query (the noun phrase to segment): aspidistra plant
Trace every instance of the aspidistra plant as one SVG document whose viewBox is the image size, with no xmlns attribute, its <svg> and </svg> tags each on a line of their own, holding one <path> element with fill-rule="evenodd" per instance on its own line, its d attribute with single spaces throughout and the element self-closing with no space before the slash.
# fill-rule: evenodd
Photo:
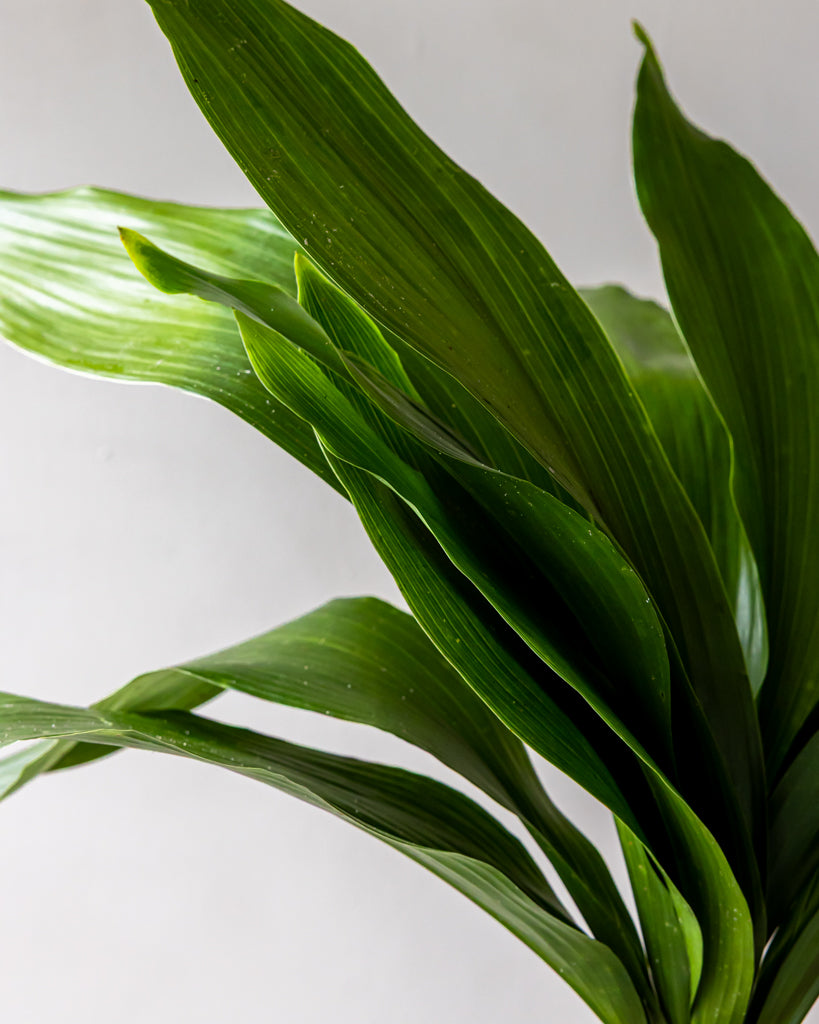
<svg viewBox="0 0 819 1024">
<path fill-rule="evenodd" d="M 6 694 L 0 698 L 0 741 L 38 740 L 0 762 L 0 794 L 7 795 L 42 773 L 88 762 L 124 747 L 161 751 L 221 765 L 327 809 L 407 854 L 486 909 L 560 973 L 605 1024 L 797 1024 L 819 993 L 819 257 L 805 232 L 748 161 L 686 121 L 668 91 L 646 35 L 632 132 L 638 199 L 659 248 L 672 313 L 615 286 L 576 291 L 527 228 L 421 132 L 354 48 L 280 0 L 149 0 L 197 104 L 269 209 L 211 210 L 154 202 L 89 188 L 48 195 L 0 194 L 0 329 L 11 342 L 63 365 L 111 377 L 168 384 L 211 398 L 241 416 L 350 500 L 411 609 L 411 615 L 369 597 L 340 600 L 228 650 L 140 677 L 87 709 Z M 560 900 L 525 847 L 483 807 L 442 783 L 401 769 L 312 750 L 207 718 L 196 710 L 226 689 L 383 728 L 432 754 L 519 818 L 566 887 L 573 906 Z M 601 854 L 550 800 L 530 764 L 527 747 L 567 773 L 615 816 L 638 917 L 633 920 Z"/>
</svg>

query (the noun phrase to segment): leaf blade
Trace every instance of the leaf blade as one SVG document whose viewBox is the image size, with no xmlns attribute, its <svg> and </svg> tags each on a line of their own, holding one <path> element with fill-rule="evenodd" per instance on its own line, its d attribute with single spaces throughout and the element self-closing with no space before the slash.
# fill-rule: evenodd
<svg viewBox="0 0 819 1024">
<path fill-rule="evenodd" d="M 168 298 L 149 288 L 134 268 L 119 241 L 118 226 L 125 222 L 149 231 L 162 242 L 170 242 L 184 254 L 231 275 L 259 276 L 295 293 L 292 264 L 297 245 L 268 211 L 218 210 L 151 201 L 105 190 L 81 188 L 35 196 L 0 191 L 0 331 L 7 339 L 28 352 L 79 372 L 127 380 L 166 384 L 216 401 L 265 434 L 336 489 L 337 481 L 320 454 L 311 428 L 285 408 L 278 408 L 252 374 L 230 313 L 219 306 L 181 297 Z"/>
<path fill-rule="evenodd" d="M 177 754 L 218 765 L 271 785 L 333 813 L 392 845 L 454 885 L 526 942 L 570 984 L 606 1024 L 646 1023 L 642 1005 L 625 971 L 609 949 L 546 912 L 537 902 L 536 869 L 523 850 L 491 817 L 466 798 L 438 782 L 405 771 L 331 755 L 200 718 L 188 713 L 143 715 L 93 712 L 2 695 L 0 702 L 0 734 L 7 741 L 55 732 Z"/>
<path fill-rule="evenodd" d="M 192 94 L 247 176 L 324 269 L 377 320 L 460 381 L 556 476 L 557 480 L 615 536 L 646 583 L 676 639 L 699 700 L 703 703 L 751 832 L 759 834 L 764 790 L 759 732 L 732 614 L 703 528 L 675 476 L 600 326 L 534 237 L 484 189 L 444 155 L 409 118 L 353 48 L 279 0 L 203 0 L 194 9 L 180 0 L 154 0 L 152 8 L 173 49 Z"/>
<path fill-rule="evenodd" d="M 639 77 L 634 127 L 634 157 L 638 194 L 643 212 L 659 244 L 668 291 L 682 332 L 734 438 L 738 469 L 737 497 L 761 573 L 769 623 L 770 669 L 761 695 L 761 712 L 771 773 L 775 776 L 795 736 L 817 700 L 816 671 L 819 637 L 815 625 L 819 611 L 819 542 L 814 526 L 819 510 L 819 476 L 814 463 L 819 436 L 819 360 L 815 341 L 819 327 L 819 257 L 803 228 L 745 158 L 688 122 L 669 94 L 658 60 L 644 37 L 647 49 Z"/>
</svg>

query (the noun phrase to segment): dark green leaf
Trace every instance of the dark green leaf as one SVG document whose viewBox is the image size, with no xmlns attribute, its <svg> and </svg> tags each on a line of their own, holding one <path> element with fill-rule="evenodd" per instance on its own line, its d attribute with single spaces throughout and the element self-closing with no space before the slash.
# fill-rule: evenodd
<svg viewBox="0 0 819 1024">
<path fill-rule="evenodd" d="M 770 831 L 770 860 L 768 882 L 768 901 L 771 927 L 779 924 L 786 909 L 797 896 L 819 866 L 819 734 L 814 734 L 787 770 L 772 794 L 770 805 L 771 822 Z"/>
<path fill-rule="evenodd" d="M 763 961 L 749 1018 L 755 1024 L 799 1024 L 805 1017 L 819 995 L 819 872 L 815 874 L 802 888 L 795 902 L 788 910 L 787 918 L 774 937 Z"/>
<path fill-rule="evenodd" d="M 371 475 L 399 481 L 407 504 L 419 510 L 430 508 L 420 474 L 400 462 L 308 356 L 269 329 L 239 314 L 242 331 L 256 371 L 279 397 L 293 403 L 301 415 L 313 422 L 364 522 L 422 625 L 501 719 L 537 751 L 602 793 L 597 780 L 573 758 L 566 766 L 565 739 L 576 731 L 577 715 L 571 725 L 540 687 L 532 688 L 532 678 L 506 664 L 508 683 L 486 656 L 488 630 L 473 619 L 462 590 L 453 601 L 440 560 L 432 574 L 421 571 L 417 540 L 403 523 L 400 509 L 373 490 L 369 474 L 337 461 L 339 457 L 366 466 Z M 661 802 L 676 844 L 685 849 L 689 875 L 681 880 L 702 924 L 707 943 L 700 1000 L 703 1021 L 740 1020 L 748 998 L 753 970 L 753 940 L 747 907 L 715 841 L 643 754 L 657 799 Z M 443 599 L 447 612 L 436 611 L 445 628 L 433 622 L 432 606 Z M 461 667 L 469 651 L 480 661 L 479 667 Z M 620 816 L 633 821 L 633 808 L 624 812 L 619 799 L 615 805 Z M 480 579 L 480 585 L 492 587 L 492 580 Z M 606 786 L 611 801 L 611 782 Z M 436 586 L 430 601 L 430 586 Z"/>
<path fill-rule="evenodd" d="M 618 285 L 581 290 L 582 296 L 599 319 L 622 362 L 674 470 L 683 485 L 706 530 L 730 600 L 745 655 L 749 677 L 755 690 L 761 686 L 767 666 L 768 652 L 765 613 L 755 560 L 732 492 L 731 477 L 733 469 L 732 444 L 726 428 L 669 313 L 653 301 L 639 299 Z"/>
<path fill-rule="evenodd" d="M 494 513 L 483 515 L 463 488 L 449 487 L 443 500 L 430 483 L 428 466 L 419 472 L 393 452 L 309 357 L 276 332 L 237 313 L 249 356 L 257 373 L 278 399 L 309 421 L 334 455 L 378 475 L 415 509 L 454 562 L 557 674 L 571 683 L 611 726 L 633 746 L 640 744 L 610 711 L 606 698 L 616 699 L 617 691 L 584 652 L 588 646 L 602 645 L 601 652 L 632 667 L 613 678 L 623 688 L 644 681 L 639 711 L 664 700 L 663 674 L 667 669 L 662 634 L 639 579 L 603 535 L 552 496 L 529 484 L 477 467 L 477 487 Z M 599 637 L 582 634 L 584 613 L 593 621 Z M 661 716 L 653 724 L 654 734 L 665 727 Z M 468 467 L 458 460 L 453 464 L 463 471 Z"/>
<path fill-rule="evenodd" d="M 606 536 L 548 492 L 483 465 L 413 399 L 405 377 L 394 369 L 391 352 L 368 315 L 301 259 L 297 268 L 300 299 L 337 345 L 354 353 L 346 359 L 354 376 L 375 404 L 413 437 L 441 454 L 444 473 L 407 437 L 396 451 L 421 471 L 428 486 L 424 495 L 393 458 L 392 473 L 383 467 L 378 474 L 417 509 L 451 558 L 549 665 L 580 692 L 612 724 L 611 708 L 662 757 L 670 758 L 669 675 L 662 629 L 641 581 Z M 335 453 L 365 469 L 369 466 L 349 444 Z M 310 420 L 327 443 L 332 428 L 326 418 Z M 596 652 L 596 663 L 587 654 Z"/>
<path fill-rule="evenodd" d="M 638 912 L 652 972 L 669 1024 L 688 1024 L 691 1018 L 690 1008 L 694 1001 L 699 978 L 693 975 L 685 932 L 676 912 L 679 899 L 675 900 L 668 882 L 662 875 L 644 846 L 625 825 L 618 823 L 618 831 Z M 692 925 L 691 910 L 685 924 Z"/>
<path fill-rule="evenodd" d="M 362 471 L 336 460 L 333 464 L 344 483 L 375 546 L 393 574 L 413 613 L 442 651 L 504 723 L 533 748 L 598 797 L 632 828 L 639 828 L 633 813 L 649 828 L 643 802 L 623 749 L 612 749 L 612 736 L 582 703 L 569 701 L 549 674 L 537 671 L 485 603 L 450 562 L 416 517 L 391 490 Z M 746 902 L 717 843 L 683 801 L 660 776 L 653 775 L 653 787 L 664 814 L 672 845 L 679 854 L 679 882 L 701 925 L 703 937 L 702 976 L 694 1019 L 700 1024 L 741 1024 L 750 992 L 754 967 L 753 930 Z M 691 921 L 685 921 L 686 942 L 691 950 Z M 615 780 L 625 789 L 629 803 L 624 802 Z M 575 749 L 576 737 L 582 737 L 583 751 Z"/>
<path fill-rule="evenodd" d="M 802 227 L 750 164 L 722 141 L 713 139 L 686 120 L 669 95 L 656 57 L 648 44 L 639 78 L 634 127 L 634 160 L 638 194 L 646 218 L 658 241 L 667 285 L 677 322 L 734 439 L 737 464 L 736 494 L 760 570 L 768 620 L 771 666 L 762 692 L 761 715 L 771 768 L 775 775 L 791 743 L 817 700 L 816 667 L 819 662 L 819 531 L 819 470 L 815 455 L 819 443 L 819 257 Z"/>
</svg>

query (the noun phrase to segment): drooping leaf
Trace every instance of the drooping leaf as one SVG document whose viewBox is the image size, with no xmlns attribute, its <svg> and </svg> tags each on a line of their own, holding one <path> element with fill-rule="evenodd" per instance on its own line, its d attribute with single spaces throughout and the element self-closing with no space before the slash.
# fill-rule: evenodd
<svg viewBox="0 0 819 1024">
<path fill-rule="evenodd" d="M 210 689 L 231 688 L 264 699 L 383 729 L 429 752 L 510 810 L 536 806 L 543 793 L 522 745 L 479 700 L 433 646 L 411 616 L 375 598 L 339 599 L 262 635 L 209 656 L 141 677 L 130 686 L 144 684 L 169 693 L 196 682 Z M 125 706 L 121 700 L 104 702 L 106 708 Z"/>
<path fill-rule="evenodd" d="M 285 408 L 278 407 L 252 374 L 230 311 L 183 296 L 165 297 L 146 284 L 122 248 L 117 229 L 123 223 L 147 232 L 161 242 L 171 242 L 183 256 L 205 262 L 218 273 L 257 277 L 295 293 L 292 265 L 296 244 L 269 211 L 219 210 L 157 202 L 97 189 L 82 188 L 44 196 L 0 192 L 0 332 L 17 346 L 68 368 L 101 376 L 166 384 L 212 399 L 241 416 L 337 489 L 338 483 L 321 456 L 311 428 Z"/>
<path fill-rule="evenodd" d="M 634 162 L 638 193 L 644 214 L 658 241 L 668 292 L 682 333 L 733 437 L 737 464 L 736 493 L 761 574 L 769 628 L 770 666 L 761 697 L 761 714 L 770 767 L 775 775 L 799 729 L 816 702 L 819 655 L 819 534 L 814 527 L 819 515 L 819 470 L 815 455 L 819 442 L 819 257 L 803 228 L 747 160 L 686 120 L 670 96 L 654 51 L 648 46 L 639 77 L 634 126 Z"/>
<path fill-rule="evenodd" d="M 522 746 L 465 684 L 429 642 L 410 616 L 372 598 L 339 600 L 258 637 L 205 658 L 141 676 L 95 706 L 103 711 L 136 711 L 191 708 L 226 688 L 385 729 L 434 755 L 522 818 L 552 862 L 594 934 L 618 954 L 647 998 L 648 994 L 637 933 L 602 857 L 594 847 L 551 802 L 537 780 Z M 42 771 L 82 763 L 115 750 L 98 743 L 50 740 L 40 749 L 0 760 L 0 799 Z M 555 910 L 566 914 L 556 901 Z"/>
<path fill-rule="evenodd" d="M 608 948 L 550 914 L 539 903 L 541 876 L 521 845 L 482 809 L 447 786 L 409 772 L 323 753 L 181 712 L 145 715 L 77 709 L 3 695 L 0 699 L 0 741 L 60 735 L 179 754 L 222 767 L 266 783 L 327 810 L 369 832 L 438 874 L 487 910 L 558 971 L 606 1024 L 646 1024 L 642 1006 L 624 968 Z"/>
<path fill-rule="evenodd" d="M 459 380 L 615 537 L 645 582 L 678 646 L 753 835 L 761 835 L 764 791 L 758 725 L 732 613 L 706 534 L 599 324 L 533 236 L 508 211 L 442 153 L 409 118 L 354 49 L 280 0 L 202 0 L 193 7 L 183 0 L 154 0 L 152 7 L 197 102 L 255 187 L 323 269 L 383 325 Z"/>
</svg>

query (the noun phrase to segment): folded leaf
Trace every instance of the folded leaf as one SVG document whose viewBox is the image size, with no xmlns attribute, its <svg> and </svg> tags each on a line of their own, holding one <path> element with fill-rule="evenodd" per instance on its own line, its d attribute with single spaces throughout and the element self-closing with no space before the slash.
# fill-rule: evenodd
<svg viewBox="0 0 819 1024">
<path fill-rule="evenodd" d="M 606 1024 L 646 1024 L 639 999 L 622 965 L 609 949 L 553 916 L 540 905 L 542 880 L 523 847 L 481 808 L 441 783 L 408 772 L 319 752 L 180 712 L 148 715 L 88 711 L 3 695 L 0 699 L 0 743 L 44 735 L 72 735 L 86 739 L 178 754 L 221 766 L 281 789 L 349 821 L 416 860 L 466 894 L 527 943 L 569 983 Z"/>
<path fill-rule="evenodd" d="M 568 589 L 576 617 L 591 604 L 602 632 L 611 632 L 613 646 L 621 641 L 611 615 L 623 633 L 638 624 L 641 638 L 630 645 L 654 660 L 654 673 L 645 672 L 644 702 L 663 699 L 662 674 L 666 662 L 661 635 L 638 578 L 617 555 L 607 538 L 551 496 L 523 482 L 505 479 L 481 481 L 500 514 L 506 511 L 511 522 L 504 534 L 490 513 L 482 513 L 462 487 L 430 480 L 430 466 L 418 471 L 403 461 L 357 412 L 354 406 L 309 357 L 278 333 L 238 313 L 239 324 L 253 368 L 278 399 L 312 423 L 322 441 L 338 458 L 371 472 L 394 488 L 416 511 L 458 567 L 561 678 L 570 682 L 608 723 L 634 747 L 640 744 L 611 712 L 602 693 L 607 686 L 601 670 L 587 658 L 578 620 L 569 615 L 560 588 Z M 516 547 L 513 530 L 523 531 L 521 547 Z M 448 487 L 444 499 L 437 492 L 444 486 Z M 616 678 L 627 686 L 626 673 Z M 501 504 L 507 494 L 508 510 Z"/>
</svg>

